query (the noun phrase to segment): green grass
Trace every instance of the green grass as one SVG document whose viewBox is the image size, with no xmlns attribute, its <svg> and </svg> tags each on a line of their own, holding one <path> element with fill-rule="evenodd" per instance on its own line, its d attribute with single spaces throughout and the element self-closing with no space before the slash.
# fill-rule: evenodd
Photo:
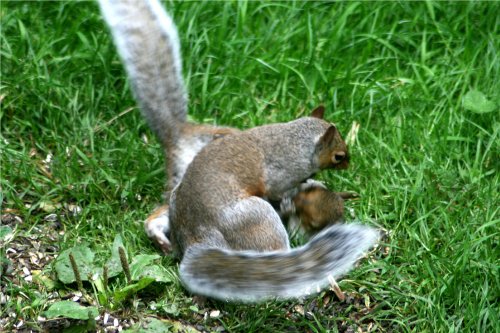
<svg viewBox="0 0 500 333">
<path fill-rule="evenodd" d="M 322 102 L 328 109 L 327 117 L 346 135 L 354 121 L 361 125 L 357 140 L 351 147 L 352 161 L 350 170 L 339 172 L 328 171 L 319 176 L 333 189 L 358 191 L 362 200 L 349 204 L 358 219 L 388 229 L 387 255 L 376 254 L 347 276 L 340 286 L 346 291 L 365 295 L 375 307 L 370 312 L 359 312 L 353 305 L 338 312 L 319 311 L 312 317 L 291 316 L 295 302 L 250 306 L 209 302 L 208 308 L 221 309 L 223 316 L 208 322 L 234 332 L 345 330 L 346 325 L 373 324 L 373 330 L 405 332 L 500 332 L 498 317 L 500 310 L 500 217 L 500 124 L 498 114 L 500 102 L 500 5 L 495 2 L 351 2 L 167 2 L 180 30 L 184 60 L 184 72 L 190 95 L 190 113 L 193 120 L 244 128 L 297 118 Z M 52 206 L 61 216 L 64 232 L 57 244 L 61 251 L 85 240 L 98 255 L 107 253 L 116 234 L 122 234 L 129 256 L 157 253 L 142 230 L 142 221 L 160 201 L 165 182 L 161 149 L 136 109 L 114 119 L 121 112 L 135 106 L 121 64 L 94 2 L 8 2 L 1 3 L 1 212 L 15 212 L 24 222 L 15 227 L 15 237 L 29 235 L 33 227 L 48 223 L 43 220 Z M 177 280 L 151 295 L 137 294 L 133 300 L 113 309 L 139 318 L 150 315 L 204 325 L 203 319 L 188 308 L 193 302 Z M 11 300 L 0 307 L 1 318 L 13 312 L 36 330 L 38 317 L 47 308 L 48 290 L 24 281 L 21 286 L 6 287 Z M 477 113 L 463 107 L 464 98 L 470 90 L 480 91 L 497 106 L 493 112 Z M 179 305 L 179 314 L 168 314 L 161 305 L 151 310 L 150 303 Z M 80 205 L 82 212 L 75 217 L 65 213 L 64 204 Z M 161 260 L 174 274 L 178 268 L 171 258 Z M 49 154 L 53 159 L 48 165 L 43 162 Z M 309 305 L 324 294 L 305 302 Z"/>
</svg>

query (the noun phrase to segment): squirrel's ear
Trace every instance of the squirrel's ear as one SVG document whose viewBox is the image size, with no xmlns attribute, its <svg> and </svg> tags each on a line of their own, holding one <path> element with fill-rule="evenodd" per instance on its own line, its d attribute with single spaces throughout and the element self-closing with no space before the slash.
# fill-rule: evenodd
<svg viewBox="0 0 500 333">
<path fill-rule="evenodd" d="M 323 105 L 320 105 L 312 111 L 311 116 L 316 118 L 323 119 L 324 117 L 324 115 L 325 109 Z"/>
<path fill-rule="evenodd" d="M 320 142 L 324 144 L 328 144 L 334 141 L 334 139 L 337 133 L 337 128 L 333 125 L 331 125 L 323 135 L 320 140 Z"/>
</svg>

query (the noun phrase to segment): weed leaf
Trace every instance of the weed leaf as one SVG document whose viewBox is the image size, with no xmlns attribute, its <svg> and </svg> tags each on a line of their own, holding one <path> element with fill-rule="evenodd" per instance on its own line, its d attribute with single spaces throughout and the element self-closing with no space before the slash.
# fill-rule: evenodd
<svg viewBox="0 0 500 333">
<path fill-rule="evenodd" d="M 164 333 L 173 332 L 172 327 L 172 323 L 152 318 L 148 318 L 147 320 L 140 323 L 138 323 L 133 326 L 125 332 L 132 333 Z"/>
<path fill-rule="evenodd" d="M 13 233 L 11 227 L 7 226 L 0 226 L 0 244 L 1 244 L 10 240 L 11 238 L 12 240 Z"/>
<path fill-rule="evenodd" d="M 158 259 L 161 257 L 158 255 L 139 255 L 134 257 L 130 266 L 131 270 L 132 280 L 138 280 L 144 277 L 149 277 L 153 278 L 157 282 L 171 282 L 172 280 L 167 270 L 162 266 L 153 263 L 153 261 Z"/>
<path fill-rule="evenodd" d="M 174 316 L 178 316 L 180 314 L 180 310 L 176 303 L 168 303 L 163 306 L 162 307 L 163 311 L 164 311 L 168 314 L 170 314 Z"/>
<path fill-rule="evenodd" d="M 81 276 L 81 281 L 88 281 L 92 274 L 98 270 L 94 265 L 94 253 L 85 245 L 79 245 L 61 252 L 61 253 L 57 259 L 54 267 L 56 271 L 58 279 L 62 282 L 66 284 L 72 283 L 76 281 L 74 272 L 69 258 L 69 254 L 72 253 L 75 259 L 76 264 Z"/>
<path fill-rule="evenodd" d="M 119 290 L 114 293 L 114 297 L 116 301 L 120 302 L 126 299 L 132 295 L 145 288 L 155 281 L 155 279 L 150 277 L 145 277 L 140 279 L 137 283 L 131 284 Z"/>
<path fill-rule="evenodd" d="M 133 258 L 131 264 L 130 263 L 132 279 L 134 280 L 138 280 L 142 275 L 144 269 L 148 266 L 153 263 L 153 261 L 159 258 L 160 256 L 155 254 L 153 255 L 149 255 L 141 254 L 143 255 L 138 255 L 134 257 Z"/>
<path fill-rule="evenodd" d="M 192 327 L 184 324 L 178 321 L 163 320 L 159 320 L 154 318 L 147 318 L 146 320 L 136 324 L 126 331 L 128 333 L 155 333 L 179 332 L 194 333 L 199 331 Z"/>
<path fill-rule="evenodd" d="M 0 278 L 5 274 L 9 272 L 12 272 L 13 268 L 11 260 L 6 256 L 5 251 L 0 251 Z"/>
<path fill-rule="evenodd" d="M 463 105 L 465 109 L 471 111 L 475 113 L 487 113 L 495 111 L 497 108 L 496 104 L 492 101 L 488 100 L 486 96 L 482 92 L 475 90 L 471 90 L 464 96 L 463 101 Z"/>
<path fill-rule="evenodd" d="M 88 307 L 84 307 L 77 303 L 72 301 L 60 301 L 51 305 L 49 309 L 45 311 L 45 316 L 48 318 L 53 318 L 60 317 L 85 320 L 97 317 L 99 313 L 96 307 L 92 306 Z"/>
<path fill-rule="evenodd" d="M 106 266 L 108 267 L 108 278 L 114 277 L 121 273 L 123 270 L 122 266 L 120 261 L 119 250 L 120 247 L 124 247 L 123 242 L 121 235 L 116 235 L 113 243 L 112 250 L 111 258 L 106 262 Z"/>
</svg>

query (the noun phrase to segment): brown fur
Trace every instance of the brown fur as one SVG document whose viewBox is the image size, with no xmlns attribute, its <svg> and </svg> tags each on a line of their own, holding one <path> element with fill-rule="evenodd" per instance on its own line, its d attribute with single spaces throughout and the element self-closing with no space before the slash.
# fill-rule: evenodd
<svg viewBox="0 0 500 333">
<path fill-rule="evenodd" d="M 335 126 L 331 126 L 321 140 L 320 144 L 325 146 L 329 144 L 328 143 L 333 141 L 338 143 L 336 149 L 332 150 L 323 150 L 319 157 L 319 161 L 321 168 L 346 169 L 348 168 L 350 158 L 347 146 L 343 140 L 340 136 L 340 134 Z"/>
<path fill-rule="evenodd" d="M 308 190 L 299 192 L 293 199 L 298 217 L 300 218 L 302 227 L 309 233 L 318 232 L 326 226 L 331 224 L 343 222 L 344 220 L 344 199 L 339 195 L 326 189 L 316 187 Z"/>
</svg>

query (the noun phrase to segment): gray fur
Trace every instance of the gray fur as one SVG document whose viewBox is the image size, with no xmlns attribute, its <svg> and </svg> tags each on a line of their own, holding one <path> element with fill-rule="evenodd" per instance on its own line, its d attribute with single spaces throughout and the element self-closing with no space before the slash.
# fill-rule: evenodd
<svg viewBox="0 0 500 333">
<path fill-rule="evenodd" d="M 267 197 L 272 200 L 280 200 L 286 192 L 296 187 L 302 182 L 320 169 L 319 162 L 317 158 L 317 147 L 318 141 L 325 132 L 332 125 L 324 121 L 310 117 L 304 117 L 291 122 L 280 124 L 276 124 L 254 128 L 247 131 L 254 138 L 254 142 L 261 148 L 265 164 L 264 175 L 267 193 Z"/>
<path fill-rule="evenodd" d="M 295 298 L 315 293 L 327 286 L 331 277 L 337 279 L 351 269 L 354 264 L 363 254 L 378 241 L 379 233 L 374 229 L 366 226 L 355 224 L 333 225 L 324 230 L 304 246 L 292 250 L 288 252 L 275 252 L 260 253 L 253 251 L 235 251 L 217 248 L 202 248 L 194 246 L 187 250 L 180 267 L 180 274 L 183 284 L 192 292 L 223 300 L 247 302 L 256 302 L 272 299 L 280 299 Z"/>
<path fill-rule="evenodd" d="M 163 143 L 173 142 L 173 139 L 179 137 L 180 124 L 185 123 L 187 111 L 187 96 L 183 82 L 181 58 L 179 40 L 176 28 L 171 18 L 163 9 L 160 3 L 156 0 L 99 0 L 100 8 L 111 31 L 120 56 L 124 64 L 133 89 L 134 94 L 149 125 Z"/>
</svg>

